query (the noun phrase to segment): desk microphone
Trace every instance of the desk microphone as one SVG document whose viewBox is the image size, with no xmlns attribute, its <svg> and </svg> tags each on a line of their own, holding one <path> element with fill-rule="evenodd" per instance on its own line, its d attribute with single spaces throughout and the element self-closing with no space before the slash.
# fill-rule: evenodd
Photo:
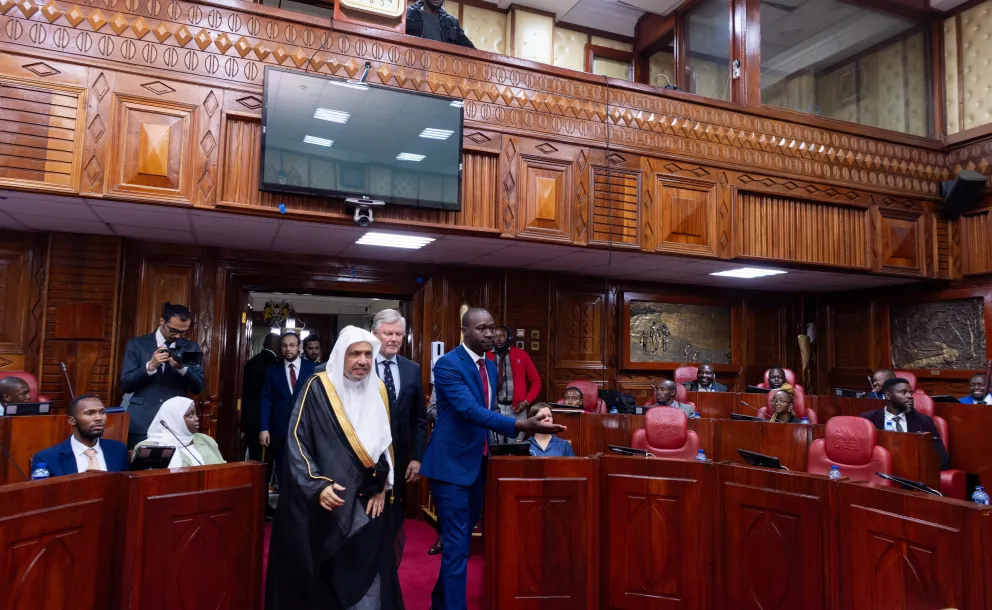
<svg viewBox="0 0 992 610">
<path fill-rule="evenodd" d="M 29 478 L 19 466 L 3 444 L 0 442 L 0 449 L 7 458 L 14 466 L 23 478 L 26 481 L 30 480 Z"/>
<path fill-rule="evenodd" d="M 71 382 L 67 373 L 66 366 L 64 362 L 60 362 L 61 368 L 67 384 L 70 394 L 71 399 L 75 399 L 74 393 Z"/>
<path fill-rule="evenodd" d="M 180 447 L 187 447 L 178 437 L 168 426 L 164 420 L 165 419 L 160 419 L 159 423 L 175 438 Z M 204 465 L 196 457 L 192 452 L 187 451 L 187 454 L 199 465 Z"/>
<path fill-rule="evenodd" d="M 869 382 L 869 386 L 870 390 L 869 394 L 874 394 L 875 392 L 874 384 L 873 380 L 871 376 L 868 376 L 867 378 Z"/>
<path fill-rule="evenodd" d="M 740 403 L 741 404 L 745 406 L 754 411 L 760 415 L 761 415 L 761 411 L 760 410 L 755 408 L 746 402 L 744 401 L 739 401 Z"/>
</svg>

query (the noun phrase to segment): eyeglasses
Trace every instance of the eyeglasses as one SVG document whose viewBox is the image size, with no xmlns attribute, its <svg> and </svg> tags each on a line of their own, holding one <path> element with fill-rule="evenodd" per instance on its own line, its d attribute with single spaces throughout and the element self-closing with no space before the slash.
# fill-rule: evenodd
<svg viewBox="0 0 992 610">
<path fill-rule="evenodd" d="M 186 332 L 188 331 L 184 330 L 181 330 L 175 329 L 170 326 L 166 323 L 165 327 L 168 331 L 170 335 L 178 336 L 182 335 Z"/>
</svg>

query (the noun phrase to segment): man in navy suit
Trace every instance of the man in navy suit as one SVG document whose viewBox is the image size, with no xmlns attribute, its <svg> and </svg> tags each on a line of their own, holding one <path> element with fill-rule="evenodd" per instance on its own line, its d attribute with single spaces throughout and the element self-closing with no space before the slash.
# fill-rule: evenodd
<svg viewBox="0 0 992 610">
<path fill-rule="evenodd" d="M 933 419 L 928 416 L 918 412 L 914 408 L 914 393 L 909 381 L 903 378 L 894 377 L 886 380 L 880 389 L 885 401 L 885 407 L 861 414 L 861 417 L 870 420 L 877 429 L 911 433 L 924 432 L 929 433 L 932 437 L 936 453 L 939 457 L 941 471 L 950 468 L 949 458 Z"/>
<path fill-rule="evenodd" d="M 464 610 L 466 606 L 466 578 L 471 532 L 479 518 L 483 502 L 485 458 L 488 454 L 488 429 L 506 437 L 515 437 L 517 432 L 554 434 L 565 430 L 563 426 L 545 423 L 543 414 L 527 419 L 515 419 L 491 410 L 496 404 L 496 365 L 484 356 L 494 345 L 495 325 L 492 316 L 484 309 L 468 309 L 462 318 L 463 344 L 439 359 L 433 368 L 437 398 L 437 419 L 425 453 L 420 474 L 430 479 L 431 492 L 437 511 L 443 542 L 442 562 L 439 577 L 432 594 L 432 609 L 437 610 Z"/>
<path fill-rule="evenodd" d="M 382 342 L 375 364 L 377 374 L 386 386 L 389 406 L 395 465 L 394 496 L 401 500 L 405 497 L 406 483 L 415 483 L 418 479 L 426 443 L 427 423 L 426 405 L 420 366 L 398 354 L 406 332 L 406 321 L 397 310 L 385 309 L 374 316 L 371 333 Z M 403 515 L 401 510 L 396 513 Z"/>
<path fill-rule="evenodd" d="M 288 333 L 282 336 L 280 349 L 283 361 L 267 368 L 260 401 L 260 426 L 259 441 L 262 446 L 267 448 L 266 462 L 269 466 L 270 474 L 274 463 L 277 485 L 290 422 L 290 417 L 298 396 L 304 387 L 304 382 L 314 373 L 314 362 L 301 357 L 300 337 L 294 333 Z"/>
<path fill-rule="evenodd" d="M 697 369 L 697 380 L 686 385 L 686 389 L 690 391 L 711 392 L 726 392 L 728 388 L 724 385 L 716 382 L 716 375 L 714 367 L 710 364 L 706 363 L 700 365 Z"/>
<path fill-rule="evenodd" d="M 36 453 L 33 458 L 33 467 L 37 467 L 43 462 L 52 477 L 90 471 L 116 472 L 129 470 L 128 449 L 122 442 L 101 439 L 105 431 L 106 409 L 99 397 L 89 394 L 77 396 L 68 406 L 68 422 L 72 429 L 72 434 L 66 441 Z"/>
<path fill-rule="evenodd" d="M 191 313 L 186 307 L 165 302 L 159 328 L 154 333 L 131 339 L 126 346 L 121 378 L 121 391 L 125 394 L 124 405 L 130 414 L 128 444 L 130 448 L 147 438 L 147 430 L 162 404 L 172 398 L 200 394 L 204 387 L 204 371 L 202 365 L 183 365 L 170 356 L 170 348 L 184 352 L 201 352 L 199 345 L 181 337 L 189 330 L 192 320 Z"/>
</svg>

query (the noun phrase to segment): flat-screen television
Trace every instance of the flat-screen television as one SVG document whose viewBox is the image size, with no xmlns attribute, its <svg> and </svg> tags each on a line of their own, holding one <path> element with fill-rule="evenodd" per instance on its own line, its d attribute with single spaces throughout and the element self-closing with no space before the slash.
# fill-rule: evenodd
<svg viewBox="0 0 992 610">
<path fill-rule="evenodd" d="M 262 124 L 260 189 L 264 191 L 303 194 L 321 197 L 365 197 L 391 204 L 457 211 L 461 209 L 462 130 L 463 118 L 462 100 L 357 82 L 274 67 L 265 67 Z"/>
</svg>

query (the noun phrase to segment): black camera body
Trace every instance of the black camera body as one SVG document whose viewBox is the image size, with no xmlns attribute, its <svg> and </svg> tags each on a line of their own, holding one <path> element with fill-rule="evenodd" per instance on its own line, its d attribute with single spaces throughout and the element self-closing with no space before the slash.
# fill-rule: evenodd
<svg viewBox="0 0 992 610">
<path fill-rule="evenodd" d="M 171 347 L 167 346 L 169 357 L 176 361 L 181 366 L 199 366 L 202 362 L 202 352 L 198 351 L 186 351 L 182 348 L 175 345 Z"/>
</svg>

